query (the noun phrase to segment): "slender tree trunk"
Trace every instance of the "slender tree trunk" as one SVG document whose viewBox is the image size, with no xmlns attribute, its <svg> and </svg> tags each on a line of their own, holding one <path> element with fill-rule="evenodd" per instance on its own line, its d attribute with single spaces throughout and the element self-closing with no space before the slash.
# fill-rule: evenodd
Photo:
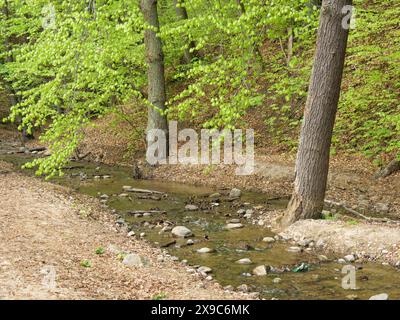
<svg viewBox="0 0 400 320">
<path fill-rule="evenodd" d="M 188 14 L 185 5 L 184 0 L 174 0 L 174 4 L 177 16 L 182 20 L 187 20 L 188 18 Z M 193 59 L 195 56 L 195 52 L 194 54 L 193 50 L 196 46 L 194 41 L 190 41 L 188 47 L 184 50 L 184 54 L 183 57 L 186 64 L 190 63 Z"/>
<path fill-rule="evenodd" d="M 15 106 L 18 102 L 17 98 L 10 84 L 6 81 L 4 81 L 6 85 L 6 88 L 8 92 L 8 95 L 11 106 Z M 10 14 L 7 0 L 5 0 L 4 3 L 2 10 L 4 15 L 5 21 L 8 21 Z M 11 51 L 10 39 L 6 35 L 4 38 L 4 49 L 5 47 L 7 53 L 10 53 Z M 6 63 L 13 62 L 13 58 L 11 55 L 7 54 L 4 59 Z"/>
<path fill-rule="evenodd" d="M 323 0 L 320 17 L 320 24 L 318 34 L 316 51 L 304 116 L 304 121 L 301 132 L 296 164 L 296 175 L 293 195 L 281 223 L 283 227 L 287 226 L 300 219 L 320 218 L 323 207 L 329 166 L 329 157 L 332 134 L 338 103 L 349 29 L 343 28 L 342 21 L 345 15 L 341 12 L 344 6 L 352 4 L 352 0 Z"/>
<path fill-rule="evenodd" d="M 5 88 L 8 94 L 9 102 L 11 107 L 16 105 L 19 103 L 19 99 L 12 86 L 8 81 L 4 80 Z M 5 20 L 8 21 L 10 17 L 10 11 L 9 4 L 7 0 L 4 0 L 4 4 L 2 9 Z M 21 135 L 22 141 L 23 143 L 27 141 L 29 139 L 34 139 L 33 135 L 27 133 L 27 131 L 25 127 L 23 127 Z M 5 35 L 4 42 L 4 47 L 7 53 L 10 53 L 12 49 L 11 43 L 11 39 L 6 36 Z M 13 55 L 7 54 L 5 58 L 5 63 L 10 63 L 14 61 L 14 60 L 12 56 Z M 21 122 L 21 119 L 17 119 L 17 122 Z"/>
<path fill-rule="evenodd" d="M 164 70 L 164 58 L 161 40 L 153 29 L 146 29 L 145 34 L 146 60 L 148 64 L 148 100 L 154 106 L 149 106 L 148 111 L 148 120 L 147 131 L 154 129 L 160 129 L 164 131 L 168 140 L 168 129 L 167 118 L 162 112 L 166 110 L 165 102 L 166 103 L 165 79 Z M 146 22 L 157 30 L 159 29 L 159 24 L 157 6 L 157 0 L 141 0 L 141 8 Z"/>
</svg>

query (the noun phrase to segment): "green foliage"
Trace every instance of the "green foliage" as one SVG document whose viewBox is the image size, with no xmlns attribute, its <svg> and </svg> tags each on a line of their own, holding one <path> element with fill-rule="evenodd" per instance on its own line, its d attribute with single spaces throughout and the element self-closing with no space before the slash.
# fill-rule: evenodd
<svg viewBox="0 0 400 320">
<path fill-rule="evenodd" d="M 139 1 L 120 0 L 52 1 L 0 0 L 0 77 L 3 81 L 2 86 L 15 93 L 19 102 L 12 107 L 8 120 L 16 122 L 29 132 L 38 131 L 42 133 L 40 139 L 50 147 L 52 156 L 31 161 L 26 167 L 37 167 L 37 173 L 50 177 L 62 173 L 62 169 L 84 137 L 84 128 L 94 120 L 111 112 L 117 116 L 111 127 L 117 130 L 120 122 L 130 123 L 132 143 L 129 147 L 132 155 L 143 143 L 145 116 L 148 103 L 142 93 L 147 89 L 144 44 L 144 30 L 146 26 L 139 8 Z M 319 10 L 315 5 L 320 1 L 300 0 L 241 0 L 242 7 L 237 0 L 181 0 L 179 5 L 187 8 L 188 20 L 177 17 L 172 0 L 158 0 L 161 29 L 157 31 L 163 42 L 168 99 L 168 118 L 189 122 L 200 127 L 223 129 L 243 126 L 246 112 L 263 122 L 269 141 L 295 148 L 305 102 L 313 58 Z M 363 153 L 376 159 L 386 155 L 399 155 L 400 143 L 400 81 L 398 75 L 400 68 L 400 31 L 398 27 L 400 5 L 398 1 L 380 0 L 356 1 L 356 29 L 351 31 L 342 93 L 333 142 L 333 153 L 343 150 Z M 184 51 L 189 49 L 194 56 L 190 63 L 184 63 L 182 58 Z M 130 105 L 127 101 L 135 103 L 131 110 L 122 112 L 120 106 Z M 293 50 L 289 49 L 289 35 L 293 36 Z"/>
<path fill-rule="evenodd" d="M 168 48 L 169 39 L 191 39 L 196 45 L 195 51 L 208 53 L 201 59 L 195 59 L 190 66 L 185 66 L 177 69 L 174 80 L 184 80 L 190 84 L 171 99 L 169 112 L 175 117 L 182 119 L 198 119 L 204 127 L 213 128 L 232 128 L 239 124 L 242 118 L 248 109 L 261 106 L 264 101 L 265 96 L 260 85 L 266 75 L 263 71 L 265 63 L 262 57 L 261 49 L 266 39 L 276 40 L 286 36 L 287 28 L 292 27 L 295 35 L 302 39 L 312 27 L 315 17 L 311 7 L 304 5 L 310 1 L 271 1 L 243 0 L 244 13 L 236 1 L 222 1 L 207 3 L 198 0 L 186 1 L 190 19 L 164 27 L 162 33 Z M 281 89 L 282 85 L 276 85 L 276 90 Z"/>
<path fill-rule="evenodd" d="M 20 129 L 25 127 L 29 133 L 35 128 L 46 127 L 45 133 L 40 136 L 42 141 L 51 145 L 52 156 L 35 160 L 26 167 L 38 166 L 37 174 L 55 175 L 68 160 L 82 139 L 82 128 L 92 120 L 110 111 L 110 107 L 117 102 L 123 102 L 133 96 L 142 96 L 137 90 L 145 84 L 144 72 L 145 68 L 143 44 L 143 21 L 137 4 L 133 1 L 105 1 L 96 1 L 95 10 L 89 3 L 59 1 L 53 2 L 55 10 L 55 28 L 41 28 L 43 17 L 41 11 L 45 2 L 35 2 L 30 10 L 26 11 L 26 5 L 19 1 L 12 1 L 13 16 L 10 20 L 10 25 L 20 22 L 17 26 L 4 28 L 8 38 L 23 37 L 24 42 L 15 44 L 12 53 L 14 61 L 7 63 L 2 70 L 3 75 L 20 97 L 20 103 L 12 107 L 9 120 L 14 121 L 21 119 Z"/>
<path fill-rule="evenodd" d="M 101 255 L 105 253 L 105 249 L 103 247 L 100 247 L 96 248 L 95 252 L 97 255 Z"/>
<path fill-rule="evenodd" d="M 400 14 L 400 1 L 384 1 L 356 1 L 356 29 L 351 32 L 350 36 L 343 91 L 339 111 L 336 132 L 337 147 L 351 151 L 362 152 L 368 156 L 376 158 L 384 154 L 392 154 L 400 158 L 400 80 L 399 76 L 400 64 L 400 31 L 398 27 L 398 18 Z"/>
<path fill-rule="evenodd" d="M 355 220 L 349 220 L 345 222 L 349 225 L 355 225 L 359 224 L 359 221 Z"/>
<path fill-rule="evenodd" d="M 160 293 L 153 296 L 152 299 L 153 300 L 162 300 L 166 298 L 167 298 L 167 294 L 163 292 L 160 292 Z"/>
<path fill-rule="evenodd" d="M 91 260 L 85 260 L 87 259 L 83 260 L 80 262 L 80 265 L 85 268 L 89 268 L 93 266 L 92 265 L 90 261 Z"/>
<path fill-rule="evenodd" d="M 117 254 L 117 260 L 122 261 L 123 261 L 127 254 L 128 253 L 122 252 L 121 252 Z"/>
</svg>

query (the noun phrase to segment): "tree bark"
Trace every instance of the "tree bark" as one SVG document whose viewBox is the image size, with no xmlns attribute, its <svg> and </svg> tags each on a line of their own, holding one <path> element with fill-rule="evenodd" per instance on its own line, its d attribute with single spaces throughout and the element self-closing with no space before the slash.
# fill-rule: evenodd
<svg viewBox="0 0 400 320">
<path fill-rule="evenodd" d="M 12 107 L 18 104 L 20 100 L 12 86 L 8 81 L 4 80 L 5 88 L 7 92 L 10 105 Z M 7 36 L 5 36 L 4 41 L 4 47 L 7 53 L 4 60 L 6 63 L 10 63 L 14 61 L 14 60 L 11 54 L 12 46 L 12 40 Z M 8 21 L 10 17 L 10 10 L 8 0 L 4 0 L 4 4 L 2 9 L 5 20 Z M 24 143 L 28 140 L 34 138 L 32 134 L 28 134 L 26 128 L 23 126 L 21 134 L 22 142 Z M 18 117 L 17 122 L 22 122 Z"/>
<path fill-rule="evenodd" d="M 141 0 L 141 8 L 146 22 L 154 28 L 145 30 L 146 59 L 148 66 L 148 100 L 153 105 L 148 107 L 148 120 L 147 131 L 154 129 L 159 129 L 165 131 L 165 135 L 168 139 L 168 129 L 167 118 L 162 112 L 166 110 L 166 95 L 165 86 L 164 63 L 164 58 L 161 39 L 159 38 L 154 30 L 159 30 L 159 23 L 157 7 L 157 0 Z"/>
<path fill-rule="evenodd" d="M 179 19 L 183 20 L 187 20 L 188 18 L 188 14 L 185 5 L 184 0 L 174 0 L 174 4 L 176 13 Z M 185 48 L 183 58 L 185 63 L 187 64 L 191 62 L 195 56 L 195 54 L 193 50 L 196 46 L 194 41 L 190 41 L 189 44 L 188 48 Z"/>
<path fill-rule="evenodd" d="M 352 5 L 352 0 L 323 0 L 320 17 L 320 22 L 317 40 L 317 46 L 304 115 L 304 120 L 301 131 L 300 140 L 296 163 L 296 175 L 293 194 L 286 212 L 281 221 L 281 226 L 285 227 L 301 219 L 313 219 L 320 218 L 323 207 L 329 167 L 329 157 L 332 135 L 338 104 L 349 29 L 342 27 L 342 21 L 345 15 L 341 12 L 345 5 Z"/>
<path fill-rule="evenodd" d="M 5 62 L 8 63 L 13 62 L 13 58 L 10 54 L 12 48 L 11 47 L 10 42 L 11 42 L 7 35 L 4 38 L 4 47 L 7 53 L 8 53 L 5 57 Z M 11 84 L 4 80 L 6 84 L 6 88 L 9 93 L 9 101 L 11 105 L 12 106 L 17 105 L 18 101 L 13 90 L 12 89 Z M 4 3 L 2 10 L 5 18 L 5 22 L 9 20 L 9 15 L 10 15 L 8 2 L 9 1 L 5 0 Z"/>
</svg>

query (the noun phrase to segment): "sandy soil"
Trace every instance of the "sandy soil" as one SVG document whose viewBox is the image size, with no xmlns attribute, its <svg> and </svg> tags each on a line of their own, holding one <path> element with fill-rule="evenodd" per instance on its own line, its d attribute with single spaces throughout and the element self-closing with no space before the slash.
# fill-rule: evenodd
<svg viewBox="0 0 400 320">
<path fill-rule="evenodd" d="M 189 274 L 183 265 L 172 261 L 166 254 L 143 241 L 127 237 L 126 231 L 116 226 L 113 215 L 100 209 L 97 200 L 77 195 L 65 188 L 47 183 L 37 179 L 20 175 L 12 172 L 12 167 L 0 161 L 0 299 L 150 299 L 158 294 L 164 293 L 167 299 L 247 299 L 252 295 L 226 292 L 216 283 L 201 279 L 199 274 Z M 128 268 L 116 257 L 120 251 L 138 254 L 150 260 L 150 266 Z M 99 255 L 95 253 L 97 247 L 105 248 L 104 254 Z M 91 267 L 85 267 L 80 264 L 85 260 L 90 261 Z M 55 279 L 55 287 L 51 285 Z"/>
<path fill-rule="evenodd" d="M 340 253 L 343 256 L 350 254 L 354 254 L 361 261 L 377 261 L 382 263 L 386 263 L 400 268 L 400 225 L 388 225 L 377 223 L 360 222 L 356 224 L 350 224 L 344 221 L 314 220 L 302 220 L 293 224 L 280 234 L 286 239 L 296 242 L 300 242 L 305 239 L 314 241 L 318 250 L 326 251 L 340 257 Z"/>
<path fill-rule="evenodd" d="M 393 224 L 363 221 L 361 220 L 302 220 L 296 222 L 284 230 L 276 228 L 278 218 L 284 214 L 284 210 L 277 210 L 265 214 L 258 218 L 264 221 L 266 226 L 271 226 L 273 231 L 277 232 L 285 239 L 299 245 L 305 240 L 313 242 L 317 250 L 339 258 L 351 254 L 355 255 L 360 261 L 374 261 L 395 266 L 400 268 L 400 223 Z"/>
</svg>

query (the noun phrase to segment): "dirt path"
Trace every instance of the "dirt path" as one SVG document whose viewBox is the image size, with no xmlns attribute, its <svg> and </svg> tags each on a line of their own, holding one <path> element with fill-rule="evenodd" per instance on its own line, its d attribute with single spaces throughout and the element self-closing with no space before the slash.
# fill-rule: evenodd
<svg viewBox="0 0 400 320">
<path fill-rule="evenodd" d="M 185 266 L 171 260 L 159 250 L 153 248 L 145 242 L 126 237 L 126 230 L 116 227 L 113 216 L 106 212 L 98 206 L 96 200 L 73 194 L 67 189 L 14 173 L 8 164 L 0 163 L 0 299 L 150 299 L 160 293 L 168 299 L 234 299 L 247 298 L 251 296 L 223 291 L 217 283 L 204 280 L 197 274 L 188 273 Z M 148 259 L 151 265 L 143 267 L 127 267 L 117 258 L 120 251 L 137 254 Z M 94 252 L 101 246 L 106 251 L 99 255 Z M 91 263 L 91 267 L 81 266 L 84 260 Z"/>
</svg>

